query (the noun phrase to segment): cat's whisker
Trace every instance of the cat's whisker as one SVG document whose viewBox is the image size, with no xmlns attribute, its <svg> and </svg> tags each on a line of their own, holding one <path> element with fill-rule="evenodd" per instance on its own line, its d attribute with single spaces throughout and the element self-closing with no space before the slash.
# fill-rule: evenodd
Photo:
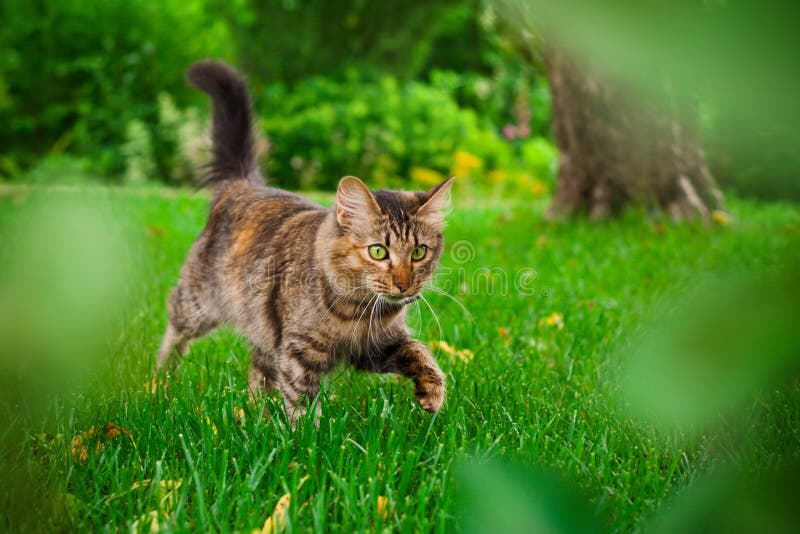
<svg viewBox="0 0 800 534">
<path fill-rule="evenodd" d="M 326 308 L 326 315 L 329 315 L 336 304 L 343 299 L 349 296 L 349 292 L 343 292 Z M 358 286 L 356 286 L 350 289 L 354 291 L 362 289 L 367 289 L 370 287 L 366 284 Z M 366 296 L 361 299 L 359 303 L 359 307 L 366 297 Z"/>
<path fill-rule="evenodd" d="M 477 324 L 472 314 L 464 305 L 460 300 L 451 294 L 444 290 L 434 285 L 429 285 L 424 289 L 429 289 L 435 293 L 439 295 L 444 296 L 450 299 L 456 303 L 461 309 L 467 318 L 472 322 L 473 326 L 477 328 Z"/>
<path fill-rule="evenodd" d="M 439 340 L 441 343 L 443 336 L 443 330 L 437 315 L 429 301 L 421 294 L 420 295 L 421 299 L 428 307 L 431 312 L 433 317 L 436 322 L 439 332 Z"/>
<path fill-rule="evenodd" d="M 357 330 L 367 310 L 373 302 L 375 300 L 380 297 L 378 294 L 374 294 L 367 303 L 362 311 L 359 317 L 354 323 L 353 329 L 351 335 L 351 343 L 357 344 L 356 330 Z"/>
<path fill-rule="evenodd" d="M 417 313 L 414 319 L 413 326 L 409 325 L 409 326 L 415 334 L 419 333 L 421 322 L 420 310 L 419 305 L 419 300 L 418 298 L 412 302 L 415 304 L 415 308 Z"/>
<path fill-rule="evenodd" d="M 367 330 L 368 347 L 366 352 L 367 356 L 370 361 L 370 365 L 374 366 L 374 362 L 372 360 L 372 353 L 371 349 L 372 345 L 372 335 L 371 333 L 373 316 L 377 305 L 381 301 L 381 297 L 377 297 L 373 303 Z"/>
</svg>

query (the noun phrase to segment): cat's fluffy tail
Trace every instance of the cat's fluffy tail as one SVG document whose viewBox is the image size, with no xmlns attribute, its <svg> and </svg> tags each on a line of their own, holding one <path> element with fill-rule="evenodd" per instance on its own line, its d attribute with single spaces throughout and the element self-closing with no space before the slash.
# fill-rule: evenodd
<svg viewBox="0 0 800 534">
<path fill-rule="evenodd" d="M 259 183 L 263 182 L 258 166 L 254 145 L 252 105 L 246 83 L 233 68 L 222 62 L 210 60 L 204 60 L 192 64 L 187 71 L 186 78 L 191 85 L 205 92 L 210 96 L 212 104 L 212 158 L 201 186 L 211 185 L 219 186 L 230 180 L 247 180 Z"/>
</svg>

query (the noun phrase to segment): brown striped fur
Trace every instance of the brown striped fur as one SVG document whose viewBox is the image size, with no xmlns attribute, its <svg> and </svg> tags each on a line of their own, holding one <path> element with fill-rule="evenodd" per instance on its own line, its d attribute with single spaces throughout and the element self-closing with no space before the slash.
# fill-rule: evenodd
<svg viewBox="0 0 800 534">
<path fill-rule="evenodd" d="M 215 188 L 207 225 L 192 247 L 168 302 L 169 322 L 158 356 L 158 368 L 176 361 L 175 356 L 186 352 L 189 342 L 225 323 L 242 332 L 254 346 L 249 383 L 253 394 L 280 389 L 290 418 L 295 422 L 318 393 L 321 377 L 342 362 L 361 370 L 404 375 L 414 382 L 421 407 L 434 413 L 443 406 L 446 379 L 423 344 L 410 338 L 406 325 L 406 305 L 417 299 L 435 269 L 443 247 L 442 231 L 452 178 L 426 192 L 369 191 L 359 179 L 349 176 L 340 181 L 335 209 L 328 210 L 298 195 L 263 185 L 252 150 L 252 119 L 246 85 L 231 68 L 220 62 L 202 61 L 189 68 L 188 80 L 211 95 L 213 110 L 213 155 L 206 183 Z M 390 255 L 384 260 L 371 259 L 367 247 L 377 244 L 385 246 Z M 419 244 L 427 246 L 427 256 L 416 262 L 410 254 Z"/>
</svg>

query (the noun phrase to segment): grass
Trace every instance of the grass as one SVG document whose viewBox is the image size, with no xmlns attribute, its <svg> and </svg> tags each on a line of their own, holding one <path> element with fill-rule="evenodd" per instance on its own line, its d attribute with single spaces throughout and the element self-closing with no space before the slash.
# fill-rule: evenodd
<svg viewBox="0 0 800 534">
<path fill-rule="evenodd" d="M 419 409 L 407 381 L 339 369 L 326 380 L 320 429 L 306 423 L 290 433 L 277 396 L 253 405 L 247 401 L 246 378 L 249 350 L 245 339 L 224 329 L 196 342 L 166 387 L 149 388 L 154 355 L 166 322 L 164 303 L 190 245 L 204 224 L 208 196 L 183 191 L 90 189 L 54 191 L 11 189 L 0 194 L 0 237 L 13 234 L 16 217 L 38 200 L 79 198 L 113 216 L 116 230 L 127 239 L 123 308 L 103 352 L 103 362 L 79 393 L 58 396 L 40 421 L 14 417 L 4 433 L 20 433 L 21 451 L 15 458 L 4 448 L 5 459 L 36 483 L 35 494 L 49 497 L 50 508 L 27 510 L 27 519 L 42 528 L 97 530 L 124 528 L 152 512 L 173 529 L 238 530 L 260 529 L 284 493 L 291 496 L 286 521 L 290 530 L 345 531 L 363 530 L 446 531 L 459 527 L 458 463 L 496 458 L 551 470 L 573 482 L 600 522 L 613 532 L 642 529 L 664 503 L 717 462 L 731 458 L 757 470 L 774 462 L 784 448 L 797 447 L 798 391 L 759 403 L 742 446 L 723 447 L 724 425 L 697 436 L 663 435 L 631 419 L 618 399 L 618 354 L 641 329 L 654 306 L 671 302 L 700 276 L 764 268 L 798 244 L 799 207 L 730 200 L 734 221 L 724 226 L 661 223 L 632 212 L 621 220 L 597 224 L 582 220 L 556 225 L 543 221 L 543 204 L 456 200 L 446 235 L 449 247 L 443 262 L 441 284 L 461 300 L 468 313 L 450 299 L 432 292 L 426 294 L 439 320 L 424 305 L 409 317 L 419 339 L 471 350 L 475 357 L 466 362 L 439 349 L 437 357 L 450 382 L 445 410 L 433 417 Z M 74 437 L 94 426 L 99 431 L 110 421 L 131 434 L 111 439 L 101 449 L 87 446 L 85 462 L 72 447 Z M 13 247 L 0 247 L 0 268 L 13 260 Z M 17 407 L 9 400 L 4 407 L 13 415 Z M 510 286 L 503 290 L 501 270 Z M 263 416 L 264 402 L 273 416 Z"/>
</svg>

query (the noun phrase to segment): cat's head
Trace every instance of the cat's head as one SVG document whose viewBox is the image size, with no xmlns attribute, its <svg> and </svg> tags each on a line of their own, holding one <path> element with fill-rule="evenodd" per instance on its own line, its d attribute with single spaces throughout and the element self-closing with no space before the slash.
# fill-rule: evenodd
<svg viewBox="0 0 800 534">
<path fill-rule="evenodd" d="M 390 303 L 407 303 L 416 299 L 434 272 L 443 248 L 442 232 L 450 198 L 451 178 L 425 192 L 371 191 L 356 177 L 344 177 L 338 187 L 336 201 L 336 219 L 338 226 L 338 236 L 333 244 L 330 263 L 338 279 L 350 280 L 351 286 L 367 293 L 377 294 Z"/>
</svg>

